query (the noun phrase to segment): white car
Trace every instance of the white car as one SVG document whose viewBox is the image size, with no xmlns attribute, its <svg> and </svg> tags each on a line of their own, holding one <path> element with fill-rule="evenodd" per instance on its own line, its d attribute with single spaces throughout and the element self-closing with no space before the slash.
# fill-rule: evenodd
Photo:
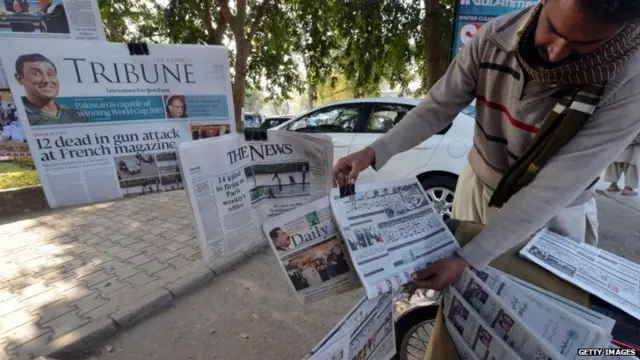
<svg viewBox="0 0 640 360">
<path fill-rule="evenodd" d="M 467 154 L 473 145 L 474 117 L 474 107 L 470 106 L 455 118 L 452 124 L 412 149 L 395 156 L 377 173 L 369 167 L 362 175 L 370 174 L 375 180 L 392 180 L 402 178 L 416 177 L 420 182 L 434 204 L 437 211 L 446 219 L 450 217 L 454 193 L 458 177 L 467 162 Z M 331 136 L 334 146 L 334 163 L 340 158 L 365 148 L 400 121 L 412 109 L 420 103 L 420 99 L 390 97 L 388 98 L 365 98 L 342 101 L 324 105 L 270 129 L 274 131 L 281 130 L 321 133 Z"/>
</svg>

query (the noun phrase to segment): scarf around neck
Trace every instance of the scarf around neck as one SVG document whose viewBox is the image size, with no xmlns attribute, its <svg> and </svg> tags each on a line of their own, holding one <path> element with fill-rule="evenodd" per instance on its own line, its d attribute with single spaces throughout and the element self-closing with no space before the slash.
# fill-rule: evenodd
<svg viewBox="0 0 640 360">
<path fill-rule="evenodd" d="M 532 182 L 537 174 L 556 153 L 579 132 L 598 106 L 607 81 L 618 73 L 640 47 L 640 27 L 636 24 L 628 25 L 596 51 L 572 61 L 550 66 L 543 64 L 534 45 L 534 35 L 542 5 L 538 4 L 534 10 L 519 40 L 517 54 L 519 62 L 530 79 L 547 84 L 566 85 L 564 95 L 546 117 L 540 130 L 535 136 L 532 144 L 518 160 L 507 170 L 490 199 L 489 206 L 500 208 L 518 191 Z"/>
</svg>

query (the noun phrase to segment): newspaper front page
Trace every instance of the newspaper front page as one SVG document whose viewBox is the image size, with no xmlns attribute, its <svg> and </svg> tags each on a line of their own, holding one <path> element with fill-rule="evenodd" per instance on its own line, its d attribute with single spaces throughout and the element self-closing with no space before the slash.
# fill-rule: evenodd
<svg viewBox="0 0 640 360">
<path fill-rule="evenodd" d="M 305 359 L 320 360 L 390 360 L 396 353 L 393 314 L 393 293 L 387 293 L 371 300 L 365 296 L 357 303 L 341 321 L 337 327 L 315 347 L 311 354 Z"/>
<path fill-rule="evenodd" d="M 355 185 L 355 195 L 341 198 L 339 188 L 334 188 L 331 192 L 331 205 L 336 222 L 348 248 L 353 262 L 368 297 L 372 298 L 386 292 L 394 290 L 411 280 L 411 274 L 440 259 L 450 257 L 459 246 L 458 242 L 429 202 L 422 188 L 417 180 L 402 180 L 398 181 Z"/>
<path fill-rule="evenodd" d="M 100 41 L 106 41 L 97 0 L 47 0 L 43 1 L 23 0 L 9 0 L 0 5 L 0 38 L 38 38 L 49 39 L 49 46 L 55 46 L 57 39 L 66 39 Z M 21 98 L 12 96 L 7 76 L 13 76 L 12 64 L 8 64 L 8 72 L 6 72 L 0 60 L 0 157 L 30 156 L 22 118 L 18 113 L 15 104 Z"/>
<path fill-rule="evenodd" d="M 467 269 L 454 286 L 464 298 L 483 318 L 523 359 L 533 358 L 576 359 L 579 348 L 606 345 L 607 341 L 601 344 L 595 340 L 600 340 L 600 334 L 594 326 L 581 319 L 563 314 L 561 310 L 533 297 L 528 297 L 520 290 L 520 286 L 501 280 L 498 288 L 491 288 L 486 284 L 471 270 Z"/>
<path fill-rule="evenodd" d="M 587 244 L 581 244 L 553 232 L 547 229 L 543 229 L 536 234 L 530 242 L 520 251 L 520 255 L 542 267 L 559 277 L 623 310 L 635 318 L 640 320 L 640 266 L 625 259 Z"/>
<path fill-rule="evenodd" d="M 231 134 L 212 139 L 193 141 L 180 144 L 180 161 L 197 228 L 202 252 L 205 260 L 211 261 L 247 247 L 264 241 L 261 224 L 264 220 L 281 214 L 328 195 L 331 184 L 331 168 L 333 153 L 331 140 L 327 136 L 278 131 L 270 131 L 267 140 L 247 141 L 243 134 Z"/>
<path fill-rule="evenodd" d="M 336 229 L 331 211 L 328 196 L 319 199 L 275 217 L 265 220 L 262 225 L 265 234 L 290 284 L 298 296 L 299 300 L 305 304 L 330 296 L 345 292 L 358 287 L 360 283 L 350 262 L 349 256 Z"/>
<path fill-rule="evenodd" d="M 174 45 L 148 45 L 149 56 L 132 56 L 126 44 L 86 41 L 57 40 L 54 47 L 48 39 L 9 39 L 0 37 L 0 47 L 13 50 L 0 52 L 0 58 L 4 64 L 11 64 L 10 84 L 19 116 L 24 122 L 26 136 L 49 206 L 54 207 L 103 201 L 129 196 L 176 190 L 184 187 L 176 153 L 179 143 L 235 131 L 235 123 L 229 119 L 233 111 L 227 48 L 218 46 Z"/>
<path fill-rule="evenodd" d="M 445 322 L 449 322 L 453 332 L 458 332 L 473 351 L 479 359 L 511 360 L 520 358 L 482 318 L 464 299 L 453 286 L 444 291 L 443 304 L 443 314 L 445 318 Z M 546 356 L 545 358 L 538 358 L 547 360 Z"/>
</svg>

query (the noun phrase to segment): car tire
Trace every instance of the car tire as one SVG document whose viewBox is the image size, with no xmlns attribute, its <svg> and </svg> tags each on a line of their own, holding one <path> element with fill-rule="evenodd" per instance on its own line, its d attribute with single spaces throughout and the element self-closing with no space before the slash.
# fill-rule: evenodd
<svg viewBox="0 0 640 360">
<path fill-rule="evenodd" d="M 453 175 L 435 175 L 431 176 L 425 176 L 420 179 L 420 182 L 428 197 L 434 206 L 435 210 L 440 214 L 445 221 L 451 218 L 455 190 L 457 183 L 457 177 Z"/>
<path fill-rule="evenodd" d="M 395 324 L 396 346 L 397 354 L 394 360 L 410 360 L 423 359 L 425 354 L 418 354 L 415 352 L 426 352 L 430 334 L 425 338 L 423 329 L 429 325 L 433 326 L 438 309 L 438 305 L 433 305 L 414 309 L 400 318 Z"/>
</svg>

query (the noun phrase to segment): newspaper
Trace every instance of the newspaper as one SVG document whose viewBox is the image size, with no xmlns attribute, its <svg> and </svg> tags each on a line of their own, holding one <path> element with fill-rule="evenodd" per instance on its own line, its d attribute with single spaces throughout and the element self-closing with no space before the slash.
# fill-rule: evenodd
<svg viewBox="0 0 640 360">
<path fill-rule="evenodd" d="M 520 358 L 482 318 L 464 299 L 453 286 L 444 291 L 443 304 L 443 312 L 445 319 L 445 323 L 449 322 L 453 332 L 458 332 L 473 351 L 479 359 L 511 360 Z"/>
<path fill-rule="evenodd" d="M 176 153 L 179 143 L 235 131 L 235 122 L 230 121 L 233 111 L 227 48 L 220 46 L 173 45 L 148 44 L 149 56 L 132 56 L 126 44 L 89 41 L 56 40 L 54 47 L 49 39 L 9 39 L 0 37 L 0 47 L 13 50 L 0 52 L 0 58 L 4 64 L 11 64 L 10 84 L 19 116 L 23 121 L 25 133 L 49 206 L 54 207 L 103 201 L 135 195 L 162 192 L 184 188 Z"/>
<path fill-rule="evenodd" d="M 445 321 L 445 326 L 454 346 L 459 360 L 479 360 L 478 356 L 474 352 L 470 346 L 452 324 L 450 321 Z"/>
<path fill-rule="evenodd" d="M 386 292 L 391 291 L 410 281 L 412 272 L 426 268 L 428 264 L 440 259 L 450 257 L 459 246 L 458 242 L 429 202 L 417 179 L 355 185 L 355 195 L 341 198 L 339 188 L 332 189 L 330 197 L 332 210 L 341 234 L 345 240 L 353 262 L 368 297 L 372 298 Z"/>
<path fill-rule="evenodd" d="M 520 252 L 520 255 L 542 267 L 559 277 L 623 310 L 635 318 L 640 320 L 640 265 L 631 262 L 623 258 L 584 243 L 581 244 L 553 232 L 547 229 L 543 229 L 537 233 Z"/>
<path fill-rule="evenodd" d="M 327 136 L 279 131 L 268 131 L 268 140 L 246 141 L 243 134 L 231 134 L 212 139 L 193 141 L 180 144 L 180 161 L 197 228 L 202 254 L 208 262 L 264 241 L 261 223 L 268 218 L 276 216 L 320 198 L 327 196 L 332 185 L 331 170 L 333 151 L 331 140 Z M 293 248 L 294 243 L 289 243 L 285 248 Z"/>
<path fill-rule="evenodd" d="M 330 335 L 324 338 L 305 359 L 314 360 L 390 360 L 396 353 L 393 314 L 393 293 L 387 293 L 373 299 L 369 299 L 365 296 L 357 303 L 330 333 Z"/>
<path fill-rule="evenodd" d="M 359 281 L 350 263 L 349 257 L 337 232 L 332 215 L 328 197 L 325 196 L 313 202 L 264 221 L 262 226 L 265 234 L 291 286 L 297 294 L 300 301 L 305 304 L 333 295 L 348 291 L 359 286 Z"/>
<path fill-rule="evenodd" d="M 21 0 L 5 0 L 4 5 L 0 5 L 0 38 L 38 38 L 49 39 L 48 47 L 54 47 L 59 39 L 106 41 L 97 0 L 47 0 L 43 1 Z M 5 71 L 0 60 L 0 96 L 2 103 L 0 107 L 0 157 L 30 156 L 23 123 L 23 118 L 19 116 L 14 103 L 20 97 L 13 97 L 9 89 L 10 85 L 7 76 L 13 76 L 13 64 L 8 65 L 8 75 Z"/>
<path fill-rule="evenodd" d="M 611 337 L 600 328 L 547 300 L 539 296 L 533 295 L 518 284 L 511 281 L 506 277 L 498 275 L 489 268 L 482 272 L 475 272 L 471 270 L 466 270 L 462 277 L 455 283 L 455 287 L 464 297 L 505 340 L 524 358 L 521 353 L 532 347 L 524 344 L 537 342 L 542 347 L 542 351 L 554 353 L 554 358 L 578 359 L 578 349 L 582 348 L 605 347 L 610 343 Z M 487 283 L 492 284 L 491 288 Z"/>
</svg>

